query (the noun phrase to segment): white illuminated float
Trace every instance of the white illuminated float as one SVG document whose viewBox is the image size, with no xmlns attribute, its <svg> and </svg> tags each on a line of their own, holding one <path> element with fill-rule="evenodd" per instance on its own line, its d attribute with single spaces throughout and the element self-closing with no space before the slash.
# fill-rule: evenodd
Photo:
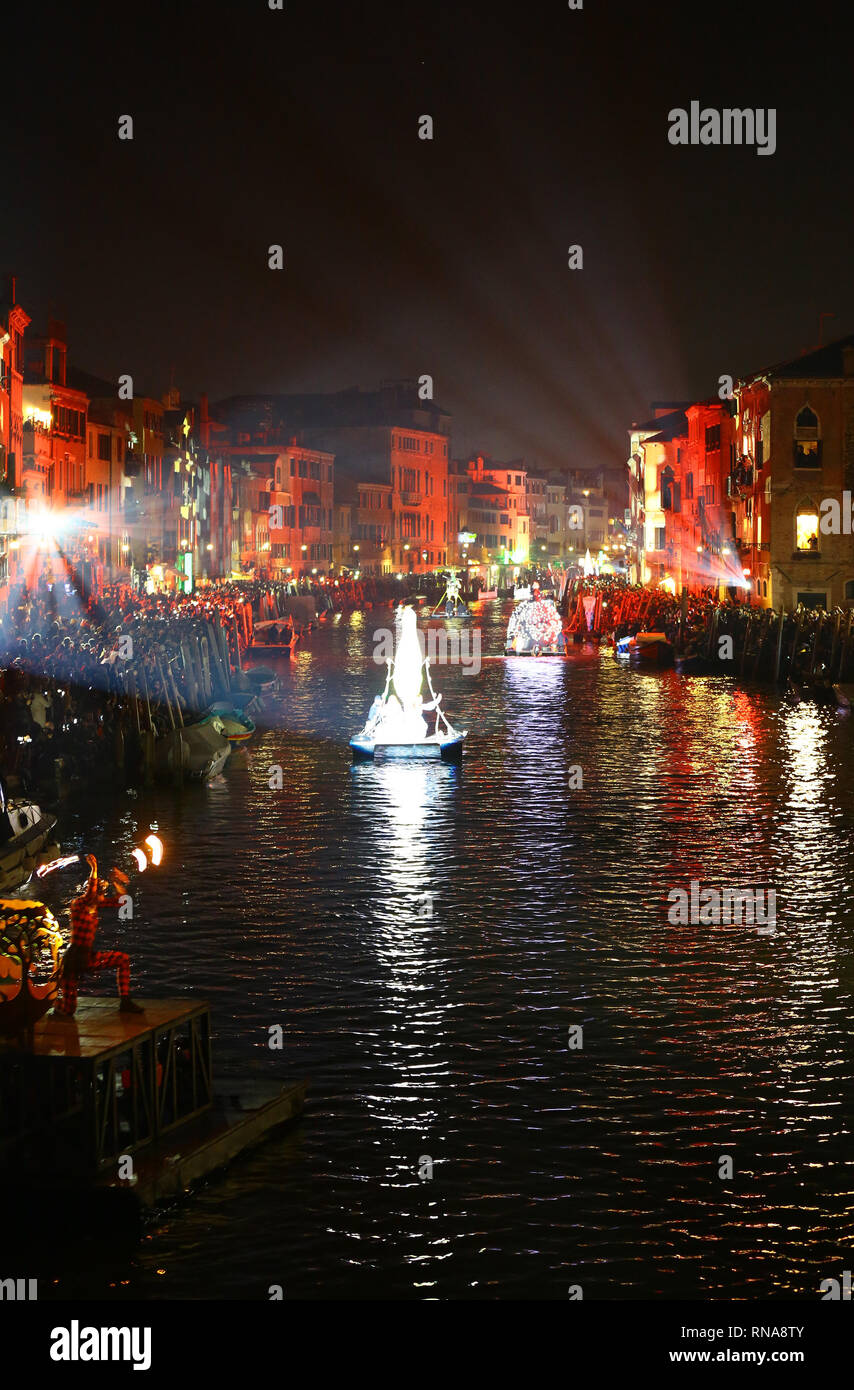
<svg viewBox="0 0 854 1390">
<path fill-rule="evenodd" d="M 423 657 L 418 635 L 416 614 L 412 608 L 404 608 L 400 614 L 399 633 L 394 659 L 389 658 L 386 683 L 383 693 L 374 700 L 364 728 L 350 743 L 355 759 L 429 759 L 460 760 L 466 733 L 453 730 L 441 708 L 441 696 L 434 692 L 430 678 L 429 659 Z M 421 693 L 425 674 L 431 699 L 424 703 Z M 429 732 L 425 713 L 435 714 L 433 731 Z"/>
</svg>

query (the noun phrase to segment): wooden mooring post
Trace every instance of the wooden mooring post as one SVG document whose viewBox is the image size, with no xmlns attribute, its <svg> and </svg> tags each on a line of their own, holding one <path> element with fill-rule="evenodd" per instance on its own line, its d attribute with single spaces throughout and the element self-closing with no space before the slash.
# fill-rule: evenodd
<svg viewBox="0 0 854 1390">
<path fill-rule="evenodd" d="M 779 683 L 781 666 L 784 628 L 785 626 L 785 610 L 781 607 L 778 623 L 777 642 L 776 649 L 774 675 L 775 683 Z"/>
</svg>

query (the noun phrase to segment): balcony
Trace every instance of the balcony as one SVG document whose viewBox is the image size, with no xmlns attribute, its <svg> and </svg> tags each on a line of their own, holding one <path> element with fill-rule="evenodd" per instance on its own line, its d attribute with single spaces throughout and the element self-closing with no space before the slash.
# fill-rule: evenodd
<svg viewBox="0 0 854 1390">
<path fill-rule="evenodd" d="M 739 465 L 728 475 L 726 488 L 728 497 L 735 498 L 747 495 L 753 488 L 755 477 L 754 467 L 746 465 Z"/>
<path fill-rule="evenodd" d="M 417 492 L 411 492 L 405 491 L 401 493 L 401 501 L 403 506 L 419 506 L 423 499 L 421 494 Z"/>
<path fill-rule="evenodd" d="M 142 468 L 142 456 L 131 452 L 126 452 L 123 468 L 124 475 L 130 478 L 138 477 Z"/>
</svg>

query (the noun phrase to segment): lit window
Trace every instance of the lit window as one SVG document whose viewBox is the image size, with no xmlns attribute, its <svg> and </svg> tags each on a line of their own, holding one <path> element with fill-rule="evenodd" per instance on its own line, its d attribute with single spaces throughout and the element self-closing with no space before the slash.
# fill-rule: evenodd
<svg viewBox="0 0 854 1390">
<path fill-rule="evenodd" d="M 812 509 L 812 504 L 808 504 L 799 511 L 796 518 L 796 549 L 801 552 L 818 551 L 819 547 L 819 517 L 817 512 Z"/>
<path fill-rule="evenodd" d="M 819 423 L 817 416 L 808 406 L 804 406 L 796 418 L 795 425 L 794 456 L 794 467 L 815 468 L 821 466 L 821 445 Z"/>
</svg>

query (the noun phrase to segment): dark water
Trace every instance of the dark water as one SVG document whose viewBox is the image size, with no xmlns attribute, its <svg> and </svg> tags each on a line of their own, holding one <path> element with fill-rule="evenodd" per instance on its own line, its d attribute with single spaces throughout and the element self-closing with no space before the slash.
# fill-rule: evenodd
<svg viewBox="0 0 854 1390">
<path fill-rule="evenodd" d="M 390 621 L 389 609 L 334 621 L 286 666 L 276 725 L 211 787 L 116 798 L 106 817 L 96 804 L 67 815 L 65 842 L 82 833 L 88 847 L 132 843 L 153 819 L 168 845 L 168 865 L 140 882 L 134 923 L 102 928 L 129 943 L 140 994 L 196 991 L 213 1002 L 218 1080 L 310 1078 L 309 1107 L 302 1123 L 151 1224 L 135 1258 L 107 1257 L 86 1269 L 58 1261 L 55 1294 L 97 1296 L 111 1288 L 147 1298 L 265 1298 L 272 1283 L 294 1298 L 558 1298 L 579 1283 L 586 1298 L 816 1298 L 819 1282 L 849 1266 L 854 1232 L 852 862 L 854 729 L 849 718 L 717 678 L 623 670 L 606 650 L 575 649 L 569 661 L 498 660 L 507 606 L 486 605 L 481 674 L 447 666 L 436 675 L 450 716 L 469 732 L 465 766 L 351 767 L 347 738 L 360 727 L 383 674 L 370 662 L 372 629 Z M 772 884 L 779 900 L 776 935 L 747 926 L 670 925 L 666 892 L 694 879 L 721 887 Z M 285 768 L 284 791 L 267 789 L 270 764 Z M 267 1048 L 268 1028 L 283 1025 L 284 1051 Z M 566 1046 L 573 1024 L 583 1024 L 583 1050 Z M 571 789 L 569 768 L 581 766 L 584 789 Z M 718 1177 L 722 1155 L 733 1159 L 732 1180 Z M 432 1179 L 417 1176 L 423 1158 L 432 1159 Z"/>
</svg>

